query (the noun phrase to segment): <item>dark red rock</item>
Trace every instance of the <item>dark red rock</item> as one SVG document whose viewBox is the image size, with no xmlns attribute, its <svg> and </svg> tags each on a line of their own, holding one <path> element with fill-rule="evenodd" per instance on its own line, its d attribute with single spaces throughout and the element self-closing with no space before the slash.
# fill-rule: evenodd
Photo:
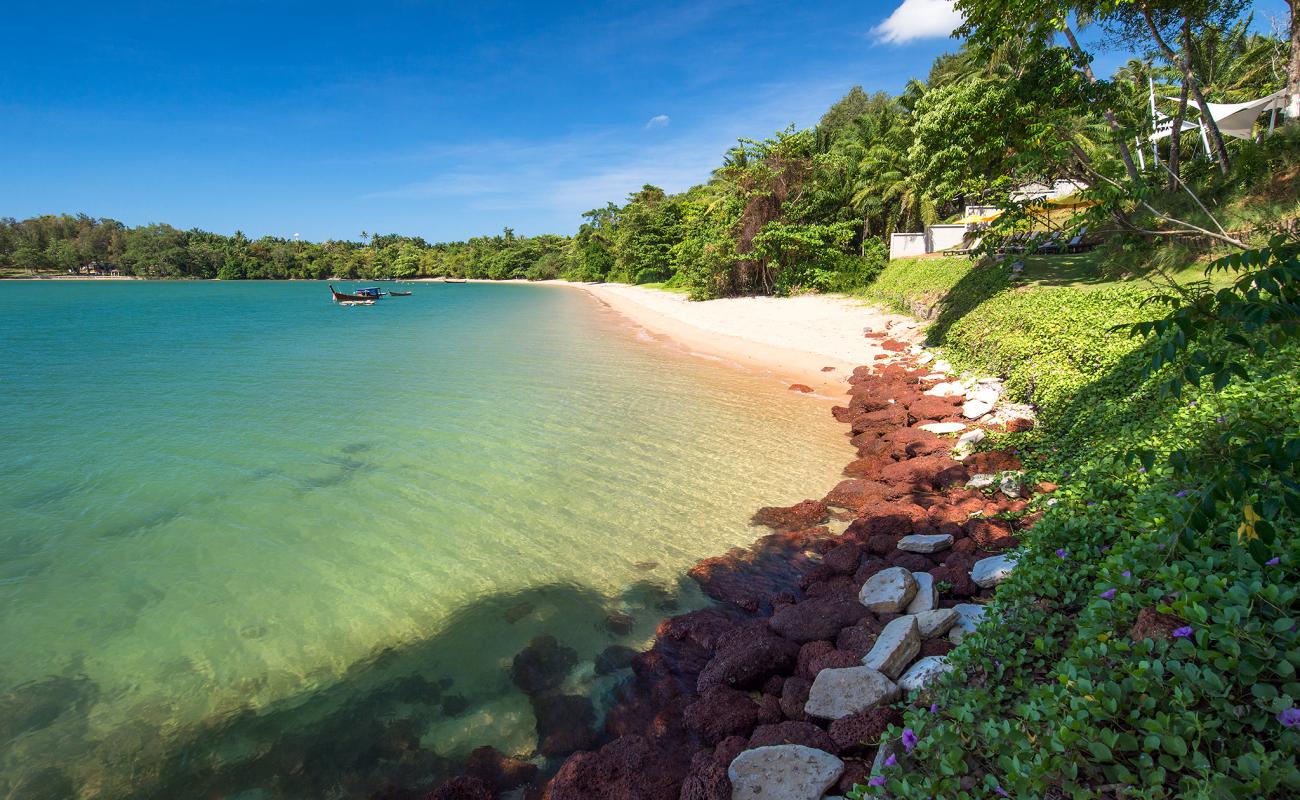
<svg viewBox="0 0 1300 800">
<path fill-rule="evenodd" d="M 795 673 L 797 677 L 811 680 L 814 676 L 812 665 L 815 660 L 836 650 L 834 646 L 830 641 L 812 641 L 806 643 L 801 647 L 797 661 L 797 665 Z"/>
<path fill-rule="evenodd" d="M 809 598 L 790 606 L 785 606 L 777 610 L 769 620 L 771 629 L 786 639 L 801 643 L 819 639 L 833 638 L 841 628 L 853 624 L 868 612 L 866 608 L 851 594 L 837 594 Z"/>
<path fill-rule="evenodd" d="M 763 525 L 779 530 L 800 530 L 810 528 L 825 522 L 828 516 L 828 510 L 823 502 L 812 500 L 805 500 L 792 506 L 786 507 L 765 507 L 758 510 L 751 521 L 756 525 Z"/>
<path fill-rule="evenodd" d="M 925 421 L 941 420 L 954 414 L 960 408 L 959 404 L 952 399 L 944 397 L 923 396 L 908 407 L 909 414 L 915 419 Z"/>
<path fill-rule="evenodd" d="M 505 791 L 532 782 L 537 776 L 538 768 L 534 764 L 510 757 L 490 746 L 484 746 L 472 751 L 466 763 L 465 773 L 482 781 L 494 792 Z"/>
<path fill-rule="evenodd" d="M 964 462 L 970 474 L 993 473 L 1018 470 L 1022 468 L 1021 461 L 1016 455 L 1004 450 L 992 450 L 974 453 L 967 457 Z"/>
<path fill-rule="evenodd" d="M 954 552 L 945 566 L 934 568 L 928 571 L 937 584 L 944 581 L 949 584 L 951 588 L 947 590 L 946 595 L 958 598 L 970 598 L 980 593 L 980 587 L 970 578 L 969 567 L 963 568 L 960 564 L 954 565 L 951 561 L 961 555 L 967 555 L 963 553 L 959 554 Z"/>
<path fill-rule="evenodd" d="M 732 788 L 728 776 L 728 766 L 747 747 L 747 741 L 741 737 L 729 737 L 712 750 L 703 750 L 696 752 L 692 760 L 690 770 L 682 785 L 679 800 L 732 800 Z"/>
<path fill-rule="evenodd" d="M 697 679 L 697 691 L 702 694 L 713 687 L 749 688 L 760 686 L 770 675 L 787 673 L 794 668 L 799 654 L 799 645 L 785 638 L 746 627 L 731 631 L 721 637 L 714 655 Z"/>
<path fill-rule="evenodd" d="M 964 526 L 968 536 L 981 548 L 988 550 L 1006 549 L 1015 545 L 1015 540 L 1010 523 L 1003 519 L 989 518 L 970 519 Z"/>
<path fill-rule="evenodd" d="M 789 744 L 801 745 L 831 753 L 835 752 L 835 742 L 823 729 L 809 722 L 785 721 L 779 723 L 759 726 L 750 737 L 747 749 L 769 746 Z"/>
<path fill-rule="evenodd" d="M 839 651 L 851 653 L 860 659 L 868 653 L 874 645 L 877 637 L 883 626 L 873 617 L 867 617 L 856 625 L 843 628 L 838 635 L 836 641 L 836 647 Z"/>
<path fill-rule="evenodd" d="M 939 489 L 956 484 L 966 483 L 968 476 L 967 470 L 962 464 L 944 456 L 922 456 L 893 464 L 882 469 L 880 480 L 907 486 L 915 490 Z"/>
<path fill-rule="evenodd" d="M 517 687 L 526 694 L 538 694 L 555 689 L 562 683 L 578 660 L 575 650 L 559 643 L 552 635 L 542 635 L 533 639 L 527 647 L 516 655 L 512 663 L 511 676 Z"/>
<path fill-rule="evenodd" d="M 905 342 L 893 339 L 884 339 L 880 345 L 882 350 L 893 352 L 900 352 L 904 351 L 908 348 L 908 344 Z"/>
<path fill-rule="evenodd" d="M 914 572 L 928 572 L 934 565 L 930 558 L 923 554 L 908 552 L 895 549 L 887 558 L 891 565 L 904 568 Z"/>
<path fill-rule="evenodd" d="M 839 574 L 853 574 L 857 569 L 862 557 L 863 549 L 859 543 L 849 541 L 838 545 L 826 553 L 823 558 L 823 563 Z"/>
<path fill-rule="evenodd" d="M 470 776 L 459 776 L 443 783 L 427 796 L 426 800 L 493 800 L 494 794 L 490 787 L 480 779 Z"/>
<path fill-rule="evenodd" d="M 823 500 L 826 505 L 859 510 L 869 503 L 880 501 L 889 493 L 890 487 L 882 483 L 858 478 L 841 481 L 826 496 Z M 850 467 L 861 462 L 868 459 L 863 459 L 851 463 Z"/>
<path fill-rule="evenodd" d="M 878 556 L 888 557 L 897 551 L 897 545 L 903 536 L 895 535 L 877 534 L 869 537 L 866 541 L 866 548 L 869 553 Z M 887 564 L 881 567 L 887 567 Z"/>
<path fill-rule="evenodd" d="M 832 416 L 837 422 L 844 423 L 848 423 L 851 419 L 853 415 L 849 408 L 844 406 L 834 406 L 832 409 Z"/>
<path fill-rule="evenodd" d="M 783 689 L 785 677 L 780 675 L 773 675 L 764 682 L 760 690 L 764 694 L 769 694 L 780 697 Z"/>
<path fill-rule="evenodd" d="M 812 683 L 809 679 L 798 677 L 789 677 L 784 683 L 779 703 L 779 707 L 785 718 L 797 721 L 807 721 L 812 719 L 804 710 Z"/>
<path fill-rule="evenodd" d="M 825 669 L 831 669 L 861 666 L 861 655 L 855 655 L 851 652 L 836 649 L 815 657 L 810 661 L 808 669 L 809 677 L 815 678 L 818 673 Z"/>
<path fill-rule="evenodd" d="M 630 667 L 637 653 L 634 649 L 620 645 L 611 645 L 603 650 L 594 660 L 596 675 L 606 675 Z"/>
<path fill-rule="evenodd" d="M 886 466 L 894 464 L 893 458 L 887 455 L 870 455 L 855 460 L 846 465 L 842 472 L 845 476 L 861 480 L 862 484 L 879 484 L 878 479 Z M 883 496 L 888 488 L 882 487 L 879 493 Z M 858 508 L 858 504 L 845 507 Z"/>
<path fill-rule="evenodd" d="M 866 761 L 848 758 L 844 758 L 845 770 L 835 787 L 835 793 L 846 797 L 857 785 L 866 785 L 870 778 L 870 766 Z"/>
<path fill-rule="evenodd" d="M 1006 431 L 1011 432 L 1025 432 L 1033 429 L 1035 425 L 1034 421 L 1030 419 L 1021 417 L 1014 417 L 1007 420 L 1004 426 Z"/>
<path fill-rule="evenodd" d="M 778 699 L 769 695 L 760 695 L 757 699 L 750 694 L 722 686 L 715 686 L 700 696 L 697 700 L 684 708 L 683 718 L 686 727 L 708 744 L 716 744 L 729 736 L 748 736 L 757 725 L 780 721 L 781 711 Z"/>
<path fill-rule="evenodd" d="M 863 560 L 854 576 L 854 581 L 860 586 L 873 575 L 890 566 L 890 564 L 882 558 L 875 556 L 866 556 Z M 895 545 L 891 544 L 889 548 L 896 549 Z M 894 538 L 894 542 L 898 541 Z"/>
<path fill-rule="evenodd" d="M 830 724 L 828 734 L 835 744 L 837 753 L 863 755 L 874 750 L 878 744 L 881 736 L 891 725 L 901 724 L 903 720 L 902 712 L 891 706 L 878 706 L 834 721 Z"/>
<path fill-rule="evenodd" d="M 943 656 L 948 654 L 955 646 L 951 641 L 945 638 L 940 637 L 923 640 L 920 652 L 920 656 Z"/>
<path fill-rule="evenodd" d="M 538 736 L 538 752 L 547 757 L 561 756 L 594 746 L 597 737 L 594 729 L 595 715 L 591 699 L 578 695 L 565 695 L 557 693 L 531 697 Z"/>
<path fill-rule="evenodd" d="M 642 736 L 623 736 L 594 752 L 578 753 L 568 759 L 550 782 L 545 795 L 548 800 L 678 800 L 681 784 L 689 769 L 691 752 L 682 745 L 663 740 L 652 741 Z"/>
</svg>

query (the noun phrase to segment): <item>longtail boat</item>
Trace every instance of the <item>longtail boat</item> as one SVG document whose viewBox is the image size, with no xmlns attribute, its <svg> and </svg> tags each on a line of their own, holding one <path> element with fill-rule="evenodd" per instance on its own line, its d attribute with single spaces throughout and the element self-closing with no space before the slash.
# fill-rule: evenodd
<svg viewBox="0 0 1300 800">
<path fill-rule="evenodd" d="M 370 296 L 359 294 L 347 294 L 336 291 L 332 285 L 329 286 L 334 302 L 342 304 L 354 304 L 373 305 L 375 301 L 375 296 Z"/>
<path fill-rule="evenodd" d="M 411 296 L 413 292 L 407 291 L 391 291 L 388 295 L 395 296 Z"/>
</svg>

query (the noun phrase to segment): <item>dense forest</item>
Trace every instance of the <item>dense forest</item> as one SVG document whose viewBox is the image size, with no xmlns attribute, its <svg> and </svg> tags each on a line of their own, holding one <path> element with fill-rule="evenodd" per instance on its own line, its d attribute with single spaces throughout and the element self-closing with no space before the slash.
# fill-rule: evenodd
<svg viewBox="0 0 1300 800">
<path fill-rule="evenodd" d="M 870 283 L 886 262 L 888 234 L 960 216 L 966 202 L 1007 205 L 1008 188 L 1031 179 L 1072 178 L 1090 185 L 1099 206 L 1088 215 L 1094 227 L 1104 221 L 1131 239 L 1159 240 L 1173 230 L 1214 237 L 1208 222 L 1177 217 L 1176 208 L 1152 207 L 1151 191 L 1176 192 L 1180 178 L 1213 192 L 1216 169 L 1243 180 L 1270 167 L 1254 142 L 1223 138 L 1211 124 L 1206 154 L 1196 130 L 1164 140 L 1161 164 L 1136 162 L 1133 144 L 1151 132 L 1150 83 L 1171 115 L 1192 120 L 1203 101 L 1231 102 L 1257 98 L 1283 88 L 1298 67 L 1295 40 L 1257 32 L 1243 2 L 1137 3 L 1075 7 L 1076 17 L 1092 21 L 1094 36 L 1139 54 L 1108 79 L 1097 79 L 1076 33 L 1059 22 L 1066 7 L 993 0 L 959 2 L 967 20 L 961 49 L 936 59 L 924 80 L 913 80 L 898 97 L 854 88 L 808 130 L 787 129 L 765 139 L 739 140 L 706 182 L 674 195 L 647 184 L 620 204 L 587 211 L 573 236 L 516 236 L 511 230 L 454 243 L 430 243 L 418 237 L 361 233 L 361 241 L 305 242 L 269 237 L 254 240 L 156 224 L 132 228 L 110 219 L 58 216 L 0 220 L 0 270 L 66 273 L 90 262 L 106 262 L 137 276 L 231 279 L 449 276 L 669 283 L 702 298 L 736 294 L 855 289 Z"/>
</svg>

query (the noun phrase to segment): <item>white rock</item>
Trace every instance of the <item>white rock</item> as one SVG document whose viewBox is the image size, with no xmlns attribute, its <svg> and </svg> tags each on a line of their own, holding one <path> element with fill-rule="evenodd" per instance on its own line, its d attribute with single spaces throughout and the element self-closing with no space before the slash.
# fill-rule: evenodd
<svg viewBox="0 0 1300 800">
<path fill-rule="evenodd" d="M 937 384 L 924 392 L 928 395 L 942 397 L 957 397 L 964 396 L 965 392 L 965 388 L 960 382 L 952 381 L 948 381 Z"/>
<path fill-rule="evenodd" d="M 992 404 L 984 401 L 971 399 L 966 401 L 963 405 L 962 413 L 966 418 L 973 419 L 977 419 L 990 412 L 993 408 Z"/>
<path fill-rule="evenodd" d="M 960 618 L 959 612 L 953 608 L 938 608 L 931 610 L 916 613 L 919 634 L 923 640 L 943 635 L 953 628 Z"/>
<path fill-rule="evenodd" d="M 1000 398 L 1001 393 L 998 389 L 981 382 L 981 387 L 970 394 L 971 399 L 988 403 L 990 405 L 995 405 Z"/>
<path fill-rule="evenodd" d="M 1001 492 L 1009 498 L 1019 498 L 1021 491 L 1021 482 L 1018 474 L 1014 473 L 1005 473 L 1000 477 L 999 486 Z"/>
<path fill-rule="evenodd" d="M 933 577 L 929 573 L 919 572 L 912 572 L 913 576 L 917 583 L 918 588 L 916 594 L 905 610 L 906 614 L 915 615 L 932 610 L 938 606 L 938 594 Z"/>
<path fill-rule="evenodd" d="M 947 376 L 942 373 L 931 373 L 924 376 L 922 376 L 920 380 L 929 382 L 936 381 L 941 381 Z"/>
<path fill-rule="evenodd" d="M 1011 574 L 1015 565 L 1015 559 L 1006 555 L 997 555 L 977 561 L 973 566 L 970 573 L 973 581 L 982 588 L 990 588 L 999 584 L 1008 578 Z"/>
<path fill-rule="evenodd" d="M 955 433 L 963 430 L 967 427 L 964 423 L 954 422 L 933 422 L 915 426 L 919 429 L 940 435 Z"/>
<path fill-rule="evenodd" d="M 936 361 L 933 367 L 934 371 L 945 373 L 951 372 L 952 368 L 951 364 L 945 360 Z"/>
<path fill-rule="evenodd" d="M 906 615 L 889 622 L 879 635 L 871 650 L 862 660 L 864 665 L 877 670 L 889 677 L 896 678 L 907 667 L 920 651 L 921 641 L 918 624 L 914 615 Z"/>
<path fill-rule="evenodd" d="M 899 678 L 898 683 L 901 690 L 908 692 L 921 689 L 945 673 L 951 671 L 952 667 L 944 656 L 926 656 L 918 660 Z"/>
<path fill-rule="evenodd" d="M 868 666 L 823 669 L 815 676 L 804 711 L 809 715 L 826 719 L 838 719 L 867 709 L 882 703 L 894 702 L 901 694 L 896 684 L 881 672 Z"/>
<path fill-rule="evenodd" d="M 989 473 L 977 473 L 969 478 L 965 486 L 968 489 L 983 489 L 993 486 L 998 483 L 998 479 L 996 475 Z"/>
<path fill-rule="evenodd" d="M 901 567 L 892 567 L 872 575 L 859 590 L 859 601 L 873 612 L 895 613 L 904 609 L 916 594 L 917 586 L 911 572 Z"/>
<path fill-rule="evenodd" d="M 920 355 L 916 360 L 918 364 L 923 365 L 928 363 L 934 359 L 934 354 L 929 352 L 925 352 Z"/>
<path fill-rule="evenodd" d="M 967 634 L 975 631 L 979 623 L 985 618 L 985 606 L 977 604 L 957 604 L 952 610 L 959 614 L 948 634 L 950 641 L 958 644 Z"/>
<path fill-rule="evenodd" d="M 952 534 L 913 534 L 902 537 L 896 545 L 897 549 L 917 553 L 934 553 L 951 547 L 954 540 Z M 918 573 L 913 573 L 914 577 Z"/>
<path fill-rule="evenodd" d="M 786 744 L 760 747 L 744 751 L 729 764 L 728 775 L 733 787 L 733 797 L 757 800 L 819 800 L 844 772 L 844 763 L 834 756 L 821 750 L 801 745 Z"/>
<path fill-rule="evenodd" d="M 980 443 L 986 438 L 987 434 L 983 428 L 974 428 L 961 434 L 958 438 L 959 445 L 975 445 Z"/>
</svg>

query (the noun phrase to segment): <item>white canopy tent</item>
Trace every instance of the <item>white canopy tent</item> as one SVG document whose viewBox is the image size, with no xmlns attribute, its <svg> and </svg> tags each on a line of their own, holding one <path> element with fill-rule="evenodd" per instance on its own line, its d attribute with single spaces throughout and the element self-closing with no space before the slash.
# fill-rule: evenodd
<svg viewBox="0 0 1300 800">
<path fill-rule="evenodd" d="M 1243 103 L 1227 104 L 1206 102 L 1210 113 L 1223 135 L 1241 139 L 1254 139 L 1253 128 L 1259 116 L 1264 113 L 1282 111 L 1285 107 L 1287 95 L 1285 89 L 1265 97 Z M 1188 111 L 1199 111 L 1198 107 L 1192 104 Z M 1270 131 L 1275 123 L 1270 118 Z M 1177 101 L 1178 97 L 1165 98 Z"/>
</svg>

